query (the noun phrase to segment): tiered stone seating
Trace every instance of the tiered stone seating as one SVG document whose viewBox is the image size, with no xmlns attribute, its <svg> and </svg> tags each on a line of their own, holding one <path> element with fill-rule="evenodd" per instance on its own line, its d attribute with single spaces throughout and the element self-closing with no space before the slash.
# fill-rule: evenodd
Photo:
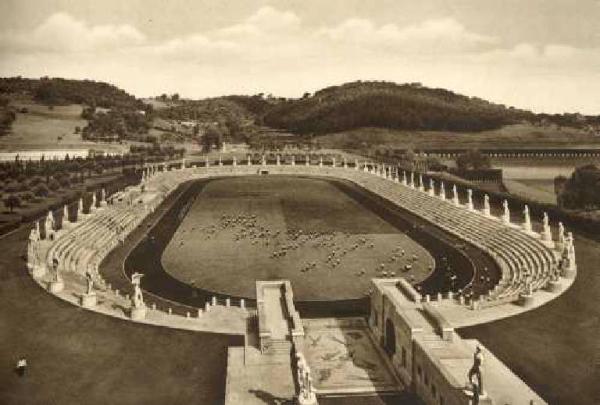
<svg viewBox="0 0 600 405">
<path fill-rule="evenodd" d="M 71 229 L 59 233 L 58 238 L 47 253 L 47 262 L 50 267 L 54 259 L 58 260 L 59 271 L 67 271 L 82 274 L 89 270 L 100 282 L 101 278 L 97 272 L 97 267 L 106 255 L 130 232 L 140 223 L 146 213 L 138 207 L 125 204 L 118 204 L 94 211 L 92 215 L 81 224 Z"/>
<path fill-rule="evenodd" d="M 517 229 L 508 227 L 497 220 L 467 210 L 463 207 L 457 207 L 450 201 L 443 201 L 437 197 L 432 197 L 427 194 L 405 186 L 391 184 L 387 181 L 371 175 L 369 180 L 358 174 L 355 180 L 361 185 L 373 190 L 402 207 L 406 208 L 454 234 L 488 252 L 494 257 L 504 271 L 501 286 L 506 288 L 498 288 L 491 294 L 490 299 L 501 298 L 511 294 L 516 296 L 525 289 L 523 284 L 529 276 L 534 289 L 540 288 L 546 283 L 555 264 L 553 255 L 541 242 Z"/>
</svg>

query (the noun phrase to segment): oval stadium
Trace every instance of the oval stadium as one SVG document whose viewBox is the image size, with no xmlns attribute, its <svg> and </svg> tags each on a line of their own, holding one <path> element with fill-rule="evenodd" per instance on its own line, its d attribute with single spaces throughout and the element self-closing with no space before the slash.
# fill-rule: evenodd
<svg viewBox="0 0 600 405">
<path fill-rule="evenodd" d="M 21 254 L 23 263 L 3 281 L 34 299 L 17 297 L 15 289 L 6 290 L 3 301 L 25 317 L 7 321 L 2 333 L 8 343 L 25 329 L 44 337 L 56 350 L 31 346 L 36 338 L 24 336 L 39 365 L 56 370 L 59 356 L 68 356 L 74 379 L 91 384 L 81 395 L 81 402 L 96 403 L 110 390 L 116 403 L 158 403 L 249 404 L 524 404 L 569 403 L 572 390 L 562 385 L 565 369 L 574 375 L 566 378 L 578 385 L 587 363 L 576 351 L 578 333 L 569 335 L 565 315 L 572 305 L 580 313 L 590 309 L 586 299 L 577 294 L 598 284 L 585 268 L 595 254 L 590 241 L 548 215 L 425 172 L 405 170 L 396 165 L 339 154 L 270 153 L 143 164 L 131 185 L 96 192 L 4 237 L 7 247 L 3 266 Z M 67 385 L 54 389 L 52 404 L 72 397 Z M 28 394 L 11 379 L 14 398 L 47 393 L 43 388 Z M 555 350 L 560 364 L 544 363 L 544 350 Z M 31 375 L 45 384 L 57 381 L 58 375 Z M 592 398 L 591 388 L 579 384 L 578 398 Z M 582 322 L 578 326 L 588 332 L 595 324 Z"/>
</svg>

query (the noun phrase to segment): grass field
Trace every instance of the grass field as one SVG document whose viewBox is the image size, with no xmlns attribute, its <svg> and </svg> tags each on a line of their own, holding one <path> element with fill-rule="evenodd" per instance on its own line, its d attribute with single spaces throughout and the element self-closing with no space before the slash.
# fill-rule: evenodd
<svg viewBox="0 0 600 405">
<path fill-rule="evenodd" d="M 503 183 L 506 189 L 510 194 L 533 201 L 549 204 L 557 204 L 557 199 L 553 189 L 553 180 L 543 179 L 531 180 L 533 179 L 520 179 L 516 180 L 510 179 L 505 179 Z"/>
<path fill-rule="evenodd" d="M 582 131 L 571 128 L 559 129 L 553 126 L 543 127 L 536 127 L 524 124 L 505 126 L 499 129 L 474 133 L 462 133 L 447 131 L 414 131 L 394 130 L 378 128 L 364 128 L 325 135 L 317 138 L 323 147 L 340 148 L 345 148 L 351 145 L 360 145 L 363 141 L 367 147 L 381 145 L 389 145 L 390 147 L 418 149 L 429 148 L 488 148 L 493 145 L 500 148 L 523 147 L 573 147 L 577 145 L 600 145 L 600 137 L 590 135 Z"/>
<path fill-rule="evenodd" d="M 292 283 L 296 297 L 302 300 L 329 300 L 361 297 L 368 291 L 370 278 L 380 276 L 383 271 L 404 276 L 417 282 L 423 280 L 430 272 L 434 261 L 428 252 L 397 229 L 361 205 L 327 181 L 314 179 L 276 176 L 257 176 L 211 181 L 198 195 L 163 254 L 162 262 L 166 271 L 182 281 L 194 284 L 206 290 L 237 296 L 255 297 L 255 280 L 289 279 Z"/>
</svg>

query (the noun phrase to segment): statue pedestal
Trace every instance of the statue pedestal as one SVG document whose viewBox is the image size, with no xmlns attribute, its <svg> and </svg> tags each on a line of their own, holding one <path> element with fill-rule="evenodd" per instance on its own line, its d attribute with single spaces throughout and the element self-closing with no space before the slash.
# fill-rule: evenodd
<svg viewBox="0 0 600 405">
<path fill-rule="evenodd" d="M 576 272 L 576 267 L 570 267 L 572 268 L 562 269 L 561 272 L 561 276 L 568 279 L 572 279 L 575 278 Z"/>
<path fill-rule="evenodd" d="M 145 319 L 147 310 L 145 306 L 141 307 L 132 307 L 131 309 L 130 316 L 132 320 L 141 320 Z"/>
<path fill-rule="evenodd" d="M 306 398 L 303 394 L 299 395 L 297 399 L 299 405 L 316 405 L 318 404 L 317 399 L 315 394 L 311 392 Z"/>
<path fill-rule="evenodd" d="M 34 278 L 38 278 L 42 277 L 46 274 L 46 270 L 45 266 L 35 265 L 34 264 L 32 271 L 32 275 Z"/>
<path fill-rule="evenodd" d="M 549 240 L 543 239 L 543 235 L 541 241 L 547 248 L 552 249 L 556 248 L 555 247 L 555 243 L 551 240 Z"/>
<path fill-rule="evenodd" d="M 88 294 L 87 293 L 83 294 L 80 299 L 81 306 L 85 308 L 92 308 L 96 306 L 97 304 L 97 295 L 93 292 Z"/>
<path fill-rule="evenodd" d="M 533 294 L 529 294 L 523 293 L 519 295 L 519 304 L 522 306 L 527 307 L 532 306 L 534 302 L 534 298 Z"/>
<path fill-rule="evenodd" d="M 493 403 L 492 399 L 488 396 L 487 392 L 484 390 L 479 396 L 479 404 L 483 405 L 484 404 L 488 405 Z M 471 399 L 474 398 L 474 394 L 472 388 L 468 387 L 463 390 L 463 392 L 467 398 Z"/>
<path fill-rule="evenodd" d="M 49 285 L 49 290 L 50 292 L 55 294 L 61 292 L 64 288 L 64 282 L 61 280 L 56 281 L 55 279 L 55 281 L 51 281 Z"/>
<path fill-rule="evenodd" d="M 561 289 L 561 284 L 557 281 L 549 280 L 546 285 L 544 289 L 549 292 L 559 292 Z"/>
</svg>

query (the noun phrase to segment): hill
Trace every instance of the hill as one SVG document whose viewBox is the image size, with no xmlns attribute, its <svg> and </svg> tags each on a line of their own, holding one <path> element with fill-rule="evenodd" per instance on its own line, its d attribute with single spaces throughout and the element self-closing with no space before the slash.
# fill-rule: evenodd
<svg viewBox="0 0 600 405">
<path fill-rule="evenodd" d="M 44 105 L 59 105 L 80 104 L 111 109 L 143 109 L 144 105 L 142 101 L 113 85 L 107 83 L 88 80 L 76 80 L 44 77 L 39 79 L 16 77 L 10 78 L 0 78 L 0 94 L 12 94 L 29 95 L 37 102 Z"/>
<path fill-rule="evenodd" d="M 10 143 L 39 144 L 48 144 L 48 134 L 53 138 L 62 138 L 71 137 L 70 142 L 93 141 L 120 141 L 124 139 L 137 140 L 144 137 L 151 125 L 153 108 L 141 100 L 111 84 L 89 80 L 75 80 L 45 77 L 37 79 L 15 77 L 11 78 L 0 78 L 0 97 L 7 101 L 0 109 L 0 135 L 13 135 Z M 62 115 L 56 117 L 55 110 L 64 110 L 69 112 L 68 123 Z M 15 119 L 9 120 L 5 118 L 7 113 L 1 110 L 12 112 Z M 30 128 L 29 121 L 35 124 Z M 77 111 L 75 116 L 72 111 Z M 31 120 L 27 117 L 36 118 Z"/>
<path fill-rule="evenodd" d="M 359 81 L 323 89 L 311 95 L 307 93 L 303 98 L 287 100 L 273 105 L 264 115 L 264 123 L 269 126 L 302 134 L 309 133 L 320 134 L 350 130 L 363 127 L 374 127 L 400 130 L 474 132 L 497 129 L 507 125 L 515 124 L 525 121 L 538 124 L 549 122 L 564 126 L 583 127 L 587 125 L 599 125 L 600 117 L 584 117 L 577 114 L 566 114 L 558 115 L 538 114 L 494 103 L 475 97 L 464 96 L 444 89 L 422 87 L 419 83 L 401 84 L 386 82 L 365 82 Z"/>
</svg>

